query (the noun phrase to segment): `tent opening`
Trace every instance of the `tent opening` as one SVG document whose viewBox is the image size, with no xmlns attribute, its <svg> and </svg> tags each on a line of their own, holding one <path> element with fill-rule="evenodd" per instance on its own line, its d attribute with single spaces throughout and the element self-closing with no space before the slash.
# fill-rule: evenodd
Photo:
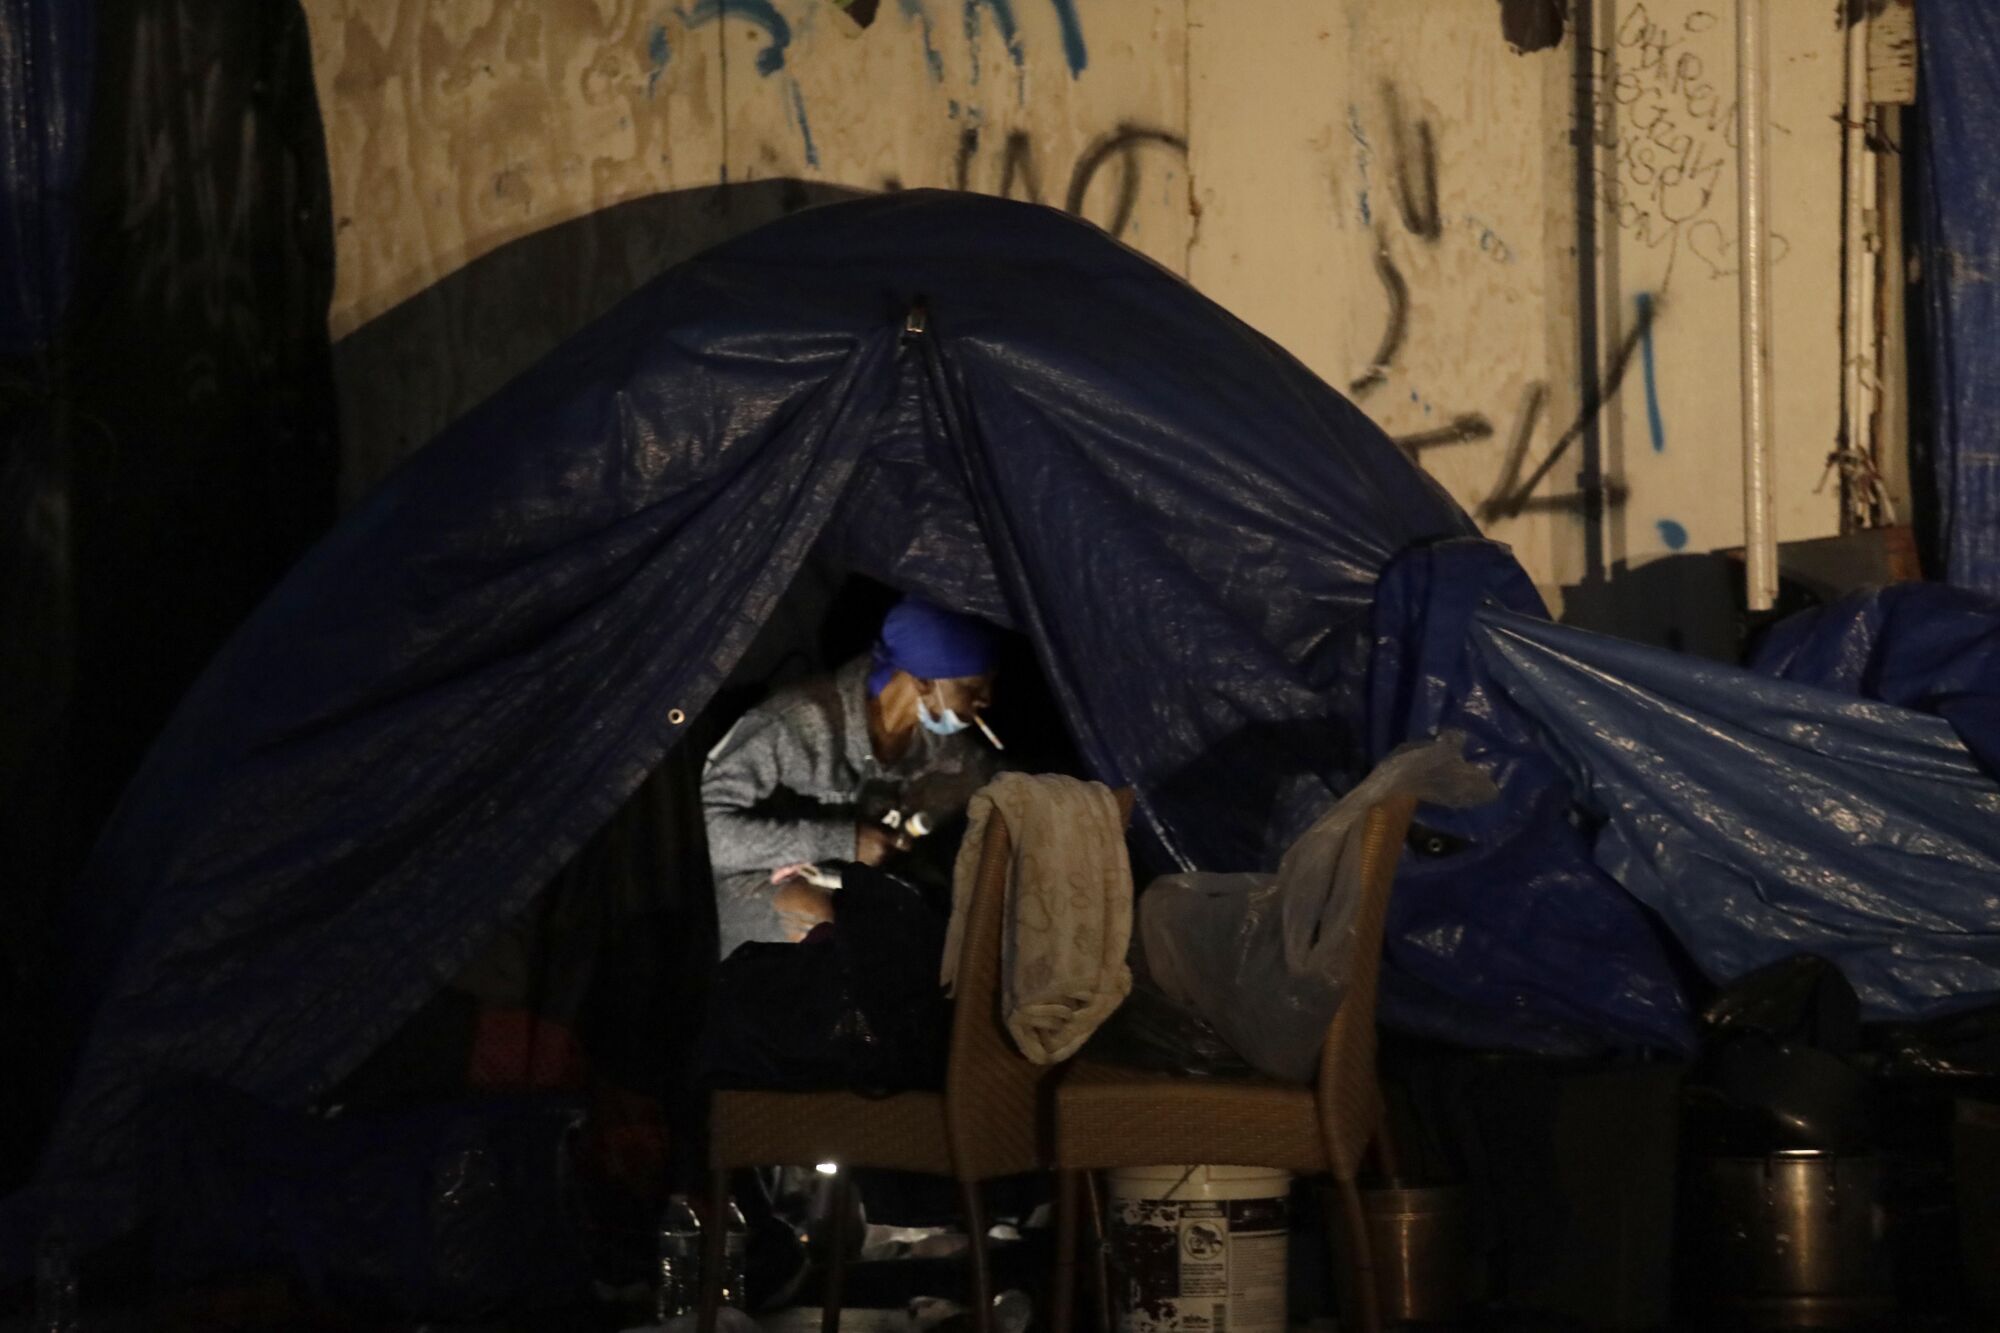
<svg viewBox="0 0 2000 1333">
<path fill-rule="evenodd" d="M 478 955 L 321 1102 L 322 1108 L 360 1114 L 487 1094 L 565 1092 L 588 1097 L 594 1134 L 623 1141 L 599 1146 L 640 1187 L 695 1138 L 701 1115 L 690 1066 L 705 1017 L 708 984 L 719 955 L 714 892 L 703 830 L 700 785 L 704 758 L 746 711 L 786 686 L 834 671 L 870 650 L 883 617 L 902 593 L 817 549 L 804 564 L 726 683 L 641 786 L 524 911 L 501 924 Z M 1005 743 L 1009 768 L 1083 775 L 1084 768 L 1030 644 L 1023 635 L 1002 631 L 998 690 L 989 719 Z M 927 873 L 949 872 L 949 849 L 942 840 L 927 856 Z"/>
</svg>

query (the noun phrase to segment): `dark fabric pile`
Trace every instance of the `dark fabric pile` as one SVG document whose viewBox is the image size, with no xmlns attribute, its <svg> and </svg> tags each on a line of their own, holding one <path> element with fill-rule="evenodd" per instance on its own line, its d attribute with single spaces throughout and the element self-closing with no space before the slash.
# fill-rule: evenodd
<svg viewBox="0 0 2000 1333">
<path fill-rule="evenodd" d="M 744 943 L 719 965 L 697 1062 L 700 1081 L 714 1087 L 814 1089 L 843 1088 L 869 1095 L 942 1086 L 952 1007 L 939 987 L 939 964 L 949 917 L 942 896 L 907 877 L 864 866 L 843 866 L 843 886 L 835 895 L 835 916 L 797 944 Z"/>
</svg>

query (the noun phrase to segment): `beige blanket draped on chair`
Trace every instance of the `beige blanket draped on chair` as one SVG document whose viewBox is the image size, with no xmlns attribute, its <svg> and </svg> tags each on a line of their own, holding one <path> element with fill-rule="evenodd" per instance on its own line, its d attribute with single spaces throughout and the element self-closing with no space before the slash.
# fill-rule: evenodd
<svg viewBox="0 0 2000 1333">
<path fill-rule="evenodd" d="M 990 819 L 997 808 L 1011 833 L 1013 851 L 1002 952 L 1002 1018 L 1025 1057 L 1037 1063 L 1052 1064 L 1069 1058 L 1126 997 L 1132 986 L 1127 954 L 1132 925 L 1133 889 L 1124 838 L 1124 820 L 1113 792 L 1101 784 L 1060 776 L 1005 773 L 974 796 L 968 809 L 969 828 L 954 868 L 954 906 L 944 951 L 941 981 L 949 989 L 955 982 L 963 920 Z"/>
</svg>

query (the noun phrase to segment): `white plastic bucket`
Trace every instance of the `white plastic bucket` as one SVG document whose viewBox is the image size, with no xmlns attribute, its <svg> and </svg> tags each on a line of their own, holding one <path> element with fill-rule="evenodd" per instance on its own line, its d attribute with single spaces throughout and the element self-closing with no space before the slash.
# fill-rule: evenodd
<svg viewBox="0 0 2000 1333">
<path fill-rule="evenodd" d="M 1291 1176 L 1268 1168 L 1220 1166 L 1154 1166 L 1114 1171 L 1111 1175 L 1110 1234 L 1117 1333 L 1287 1333 L 1287 1254 Z"/>
</svg>

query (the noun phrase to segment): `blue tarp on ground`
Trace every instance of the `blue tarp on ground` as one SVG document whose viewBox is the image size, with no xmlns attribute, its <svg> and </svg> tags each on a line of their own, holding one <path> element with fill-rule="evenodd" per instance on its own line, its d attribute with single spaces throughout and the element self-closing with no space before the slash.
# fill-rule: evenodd
<svg viewBox="0 0 2000 1333">
<path fill-rule="evenodd" d="M 1918 231 L 1922 245 L 1922 287 L 1931 385 L 1930 472 L 1935 488 L 1945 577 L 1956 584 L 2000 594 L 2000 358 L 1994 350 L 2000 335 L 2000 130 L 2000 9 L 1986 0 L 1927 0 L 1916 7 L 1921 74 L 1919 89 L 1925 150 L 1919 162 Z"/>
</svg>

